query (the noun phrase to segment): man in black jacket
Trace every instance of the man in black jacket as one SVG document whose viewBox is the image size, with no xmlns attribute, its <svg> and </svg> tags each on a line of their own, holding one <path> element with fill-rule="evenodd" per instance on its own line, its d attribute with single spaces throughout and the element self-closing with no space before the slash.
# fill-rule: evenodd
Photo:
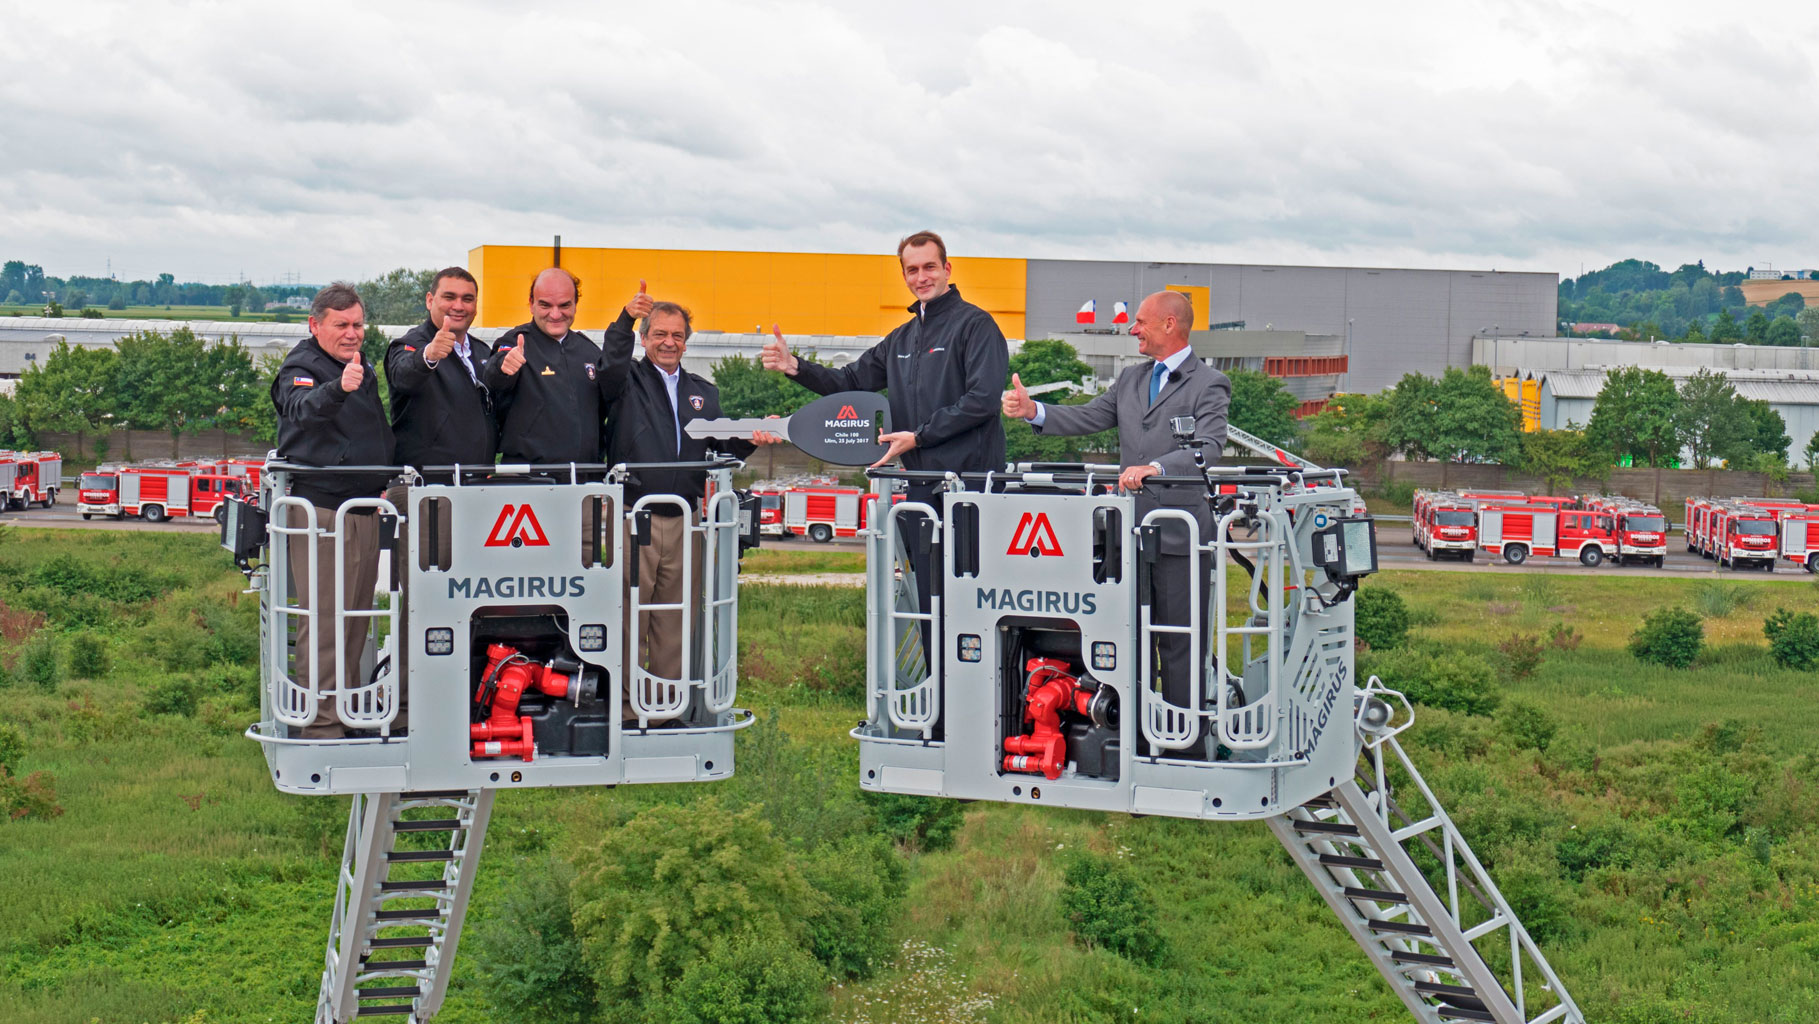
<svg viewBox="0 0 1819 1024">
<path fill-rule="evenodd" d="M 654 302 L 640 329 L 646 358 L 633 364 L 621 395 L 609 406 L 608 461 L 612 463 L 700 462 L 710 457 L 709 448 L 744 459 L 759 444 L 777 443 L 781 438 L 769 432 L 755 432 L 751 441 L 724 439 L 711 441 L 687 437 L 682 428 L 692 420 L 721 417 L 717 388 L 712 382 L 682 368 L 681 361 L 693 329 L 689 311 L 674 302 Z M 706 478 L 705 470 L 646 469 L 635 472 L 626 485 L 626 508 L 647 495 L 675 496 L 687 502 L 688 513 L 673 502 L 657 502 L 646 507 L 652 512 L 651 545 L 640 554 L 637 584 L 642 604 L 680 603 L 683 596 L 684 543 L 690 523 L 699 516 Z M 634 629 L 627 619 L 628 661 L 635 638 L 637 663 L 659 678 L 679 679 L 683 673 L 680 611 L 647 612 Z M 693 545 L 697 597 L 702 546 Z M 702 608 L 696 601 L 697 622 Z"/>
<path fill-rule="evenodd" d="M 390 344 L 385 358 L 398 463 L 416 468 L 453 465 L 492 466 L 497 453 L 498 427 L 490 392 L 480 381 L 480 373 L 491 353 L 489 346 L 468 334 L 477 308 L 477 281 L 461 266 L 440 270 L 425 298 L 428 319 Z M 434 551 L 427 543 L 420 548 L 419 568 L 452 564 L 452 519 L 447 502 L 431 502 L 415 510 L 401 507 L 406 495 L 401 484 L 386 494 L 410 520 L 433 514 Z M 433 483 L 449 483 L 452 473 L 424 473 L 425 479 Z"/>
<path fill-rule="evenodd" d="M 967 472 L 1001 471 L 1005 463 L 1005 440 L 998 412 L 1008 368 L 1008 350 L 1003 334 L 987 312 L 965 301 L 950 283 L 951 269 L 942 239 L 928 230 L 905 237 L 897 249 L 905 281 L 916 300 L 907 308 L 913 317 L 849 365 L 835 370 L 791 354 L 777 325 L 761 356 L 765 368 L 784 372 L 811 390 L 824 395 L 847 390 L 888 391 L 893 432 L 881 438 L 890 446 L 876 466 L 901 457 L 905 468 Z M 933 488 L 911 488 L 911 500 L 921 500 L 916 492 Z"/>
<path fill-rule="evenodd" d="M 500 335 L 480 377 L 501 407 L 501 452 L 504 462 L 540 464 L 599 463 L 604 407 L 619 394 L 630 366 L 634 320 L 648 313 L 651 301 L 643 285 L 606 332 L 604 350 L 572 327 L 579 299 L 579 280 L 563 268 L 549 268 L 536 275 L 530 291 L 532 321 Z"/>
<path fill-rule="evenodd" d="M 351 286 L 338 282 L 323 289 L 314 299 L 308 324 L 312 336 L 297 344 L 287 357 L 270 389 L 278 420 L 278 455 L 281 460 L 307 466 L 387 466 L 393 463 L 394 441 L 378 395 L 376 372 L 360 353 L 365 330 L 363 302 Z M 377 520 L 370 507 L 349 512 L 339 545 L 334 535 L 336 511 L 345 500 L 381 495 L 390 473 L 340 473 L 294 475 L 289 492 L 312 503 L 312 517 L 293 509 L 287 525 L 293 528 L 313 527 L 317 566 L 313 579 L 309 571 L 310 541 L 294 536 L 288 547 L 288 567 L 298 602 L 330 620 L 312 631 L 308 618 L 298 618 L 294 677 L 311 677 L 320 696 L 314 721 L 300 731 L 305 738 L 339 738 L 345 732 L 336 710 L 335 632 L 330 624 L 339 611 L 333 605 L 337 566 L 344 576 L 346 610 L 371 609 L 377 578 L 379 537 Z M 356 675 L 368 627 L 365 618 L 348 618 L 343 625 L 346 684 L 352 686 L 367 682 Z"/>
<path fill-rule="evenodd" d="M 473 276 L 460 266 L 441 270 L 425 300 L 429 319 L 390 343 L 385 362 L 392 403 L 391 411 L 398 463 L 418 468 L 456 464 L 490 466 L 498 451 L 497 423 L 489 393 L 480 380 L 480 373 L 492 353 L 488 344 L 468 335 L 477 307 L 477 284 Z"/>
</svg>

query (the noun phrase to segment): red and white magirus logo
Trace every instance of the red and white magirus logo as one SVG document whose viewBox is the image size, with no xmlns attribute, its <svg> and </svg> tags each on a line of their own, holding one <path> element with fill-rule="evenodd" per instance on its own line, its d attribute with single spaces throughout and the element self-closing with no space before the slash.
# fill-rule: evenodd
<svg viewBox="0 0 1819 1024">
<path fill-rule="evenodd" d="M 530 504 L 520 505 L 505 504 L 484 543 L 488 547 L 549 546 L 549 541 Z"/>
<path fill-rule="evenodd" d="M 849 428 L 870 426 L 869 421 L 862 419 L 853 405 L 847 404 L 842 406 L 835 417 L 825 421 L 825 428 Z"/>
<path fill-rule="evenodd" d="M 1011 555 L 1048 556 L 1059 556 L 1063 554 L 1054 530 L 1047 515 L 1043 513 L 1032 514 L 1025 512 L 1021 518 L 1014 532 L 1007 554 Z"/>
</svg>

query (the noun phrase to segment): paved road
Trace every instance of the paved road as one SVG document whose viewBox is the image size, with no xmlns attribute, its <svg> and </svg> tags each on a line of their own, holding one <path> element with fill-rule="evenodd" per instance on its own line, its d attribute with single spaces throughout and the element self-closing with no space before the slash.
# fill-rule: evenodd
<svg viewBox="0 0 1819 1024">
<path fill-rule="evenodd" d="M 1576 560 L 1534 557 L 1521 567 L 1487 561 L 1482 552 L 1474 562 L 1430 561 L 1410 541 L 1407 523 L 1383 523 L 1379 525 L 1379 561 L 1382 568 L 1460 572 L 1526 573 L 1531 572 L 1579 573 L 1603 573 L 1660 578 L 1685 578 L 1692 575 L 1720 574 L 1740 580 L 1805 578 L 1804 570 L 1784 562 L 1771 573 L 1755 570 L 1728 570 L 1686 551 L 1680 534 L 1671 534 L 1665 568 L 1620 567 L 1607 563 L 1593 570 L 1580 565 Z M 212 521 L 175 520 L 161 524 L 101 518 L 85 522 L 70 504 L 61 504 L 50 509 L 33 509 L 0 514 L 0 523 L 20 526 L 213 533 L 219 529 Z M 859 541 L 843 537 L 824 545 L 804 539 L 765 537 L 764 548 L 802 551 L 861 550 Z"/>
</svg>

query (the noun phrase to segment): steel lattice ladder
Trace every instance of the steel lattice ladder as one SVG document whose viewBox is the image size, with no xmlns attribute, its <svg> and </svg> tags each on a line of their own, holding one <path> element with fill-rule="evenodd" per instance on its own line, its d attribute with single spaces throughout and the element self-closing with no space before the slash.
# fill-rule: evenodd
<svg viewBox="0 0 1819 1024">
<path fill-rule="evenodd" d="M 445 995 L 493 801 L 492 789 L 355 795 L 351 809 L 315 1024 L 343 1024 L 356 1018 L 385 1016 L 419 1024 L 437 1013 Z M 411 905 L 388 908 L 394 901 Z"/>
<path fill-rule="evenodd" d="M 1358 775 L 1317 800 L 1268 821 L 1271 829 L 1417 1020 L 1427 1024 L 1456 1021 L 1480 1021 L 1508 1024 L 1584 1023 L 1583 1015 L 1393 736 L 1368 742 Z M 1393 799 L 1389 774 L 1394 772 L 1425 806 L 1425 816 L 1415 820 Z M 1484 951 L 1476 943 L 1502 932 L 1508 943 L 1492 941 Z"/>
</svg>

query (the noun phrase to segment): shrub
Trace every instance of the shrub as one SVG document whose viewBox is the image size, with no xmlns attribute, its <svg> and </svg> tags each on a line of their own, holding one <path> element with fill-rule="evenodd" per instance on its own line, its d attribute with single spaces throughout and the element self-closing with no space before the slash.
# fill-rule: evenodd
<svg viewBox="0 0 1819 1024">
<path fill-rule="evenodd" d="M 810 886 L 756 804 L 732 814 L 717 800 L 699 800 L 686 806 L 662 805 L 647 808 L 589 850 L 571 891 L 575 932 L 602 1007 L 624 1008 L 628 1017 L 663 1000 L 692 964 L 719 947 L 742 940 L 773 937 L 803 947 L 809 936 L 808 922 L 822 913 L 828 899 Z"/>
<path fill-rule="evenodd" d="M 1693 589 L 1693 601 L 1698 614 L 1705 618 L 1722 618 L 1728 616 L 1738 608 L 1747 605 L 1753 595 L 1741 584 L 1728 584 L 1706 580 Z"/>
<path fill-rule="evenodd" d="M 1481 656 L 1449 652 L 1412 649 L 1384 653 L 1374 652 L 1359 661 L 1358 678 L 1365 679 L 1377 674 L 1390 688 L 1403 692 L 1411 701 L 1472 715 L 1489 715 L 1501 700 L 1492 666 Z"/>
<path fill-rule="evenodd" d="M 964 820 L 965 806 L 957 801 L 901 794 L 866 792 L 865 799 L 876 817 L 879 830 L 894 840 L 916 850 L 935 851 L 949 848 Z"/>
<path fill-rule="evenodd" d="M 192 717 L 196 714 L 199 702 L 199 688 L 192 678 L 185 676 L 171 676 L 153 683 L 145 692 L 144 707 L 148 713 L 178 715 L 184 717 Z"/>
<path fill-rule="evenodd" d="M 1102 948 L 1140 963 L 1155 964 L 1166 954 L 1166 945 L 1154 922 L 1155 908 L 1134 877 L 1123 865 L 1109 859 L 1083 856 L 1074 859 L 1066 869 L 1060 901 L 1077 940 L 1088 948 Z"/>
<path fill-rule="evenodd" d="M 809 884 L 828 898 L 828 906 L 809 922 L 810 947 L 818 960 L 838 979 L 869 978 L 878 967 L 889 961 L 893 950 L 889 924 L 907 887 L 902 859 L 888 840 L 876 835 L 867 837 L 854 836 L 802 860 L 802 871 Z"/>
<path fill-rule="evenodd" d="M 1819 617 L 1809 612 L 1793 613 L 1784 608 L 1778 608 L 1764 620 L 1763 630 L 1770 643 L 1771 654 L 1782 667 L 1802 671 L 1810 671 L 1819 667 Z"/>
<path fill-rule="evenodd" d="M 1704 644 L 1703 626 L 1698 616 L 1683 608 L 1659 608 L 1647 616 L 1642 626 L 1631 635 L 1629 650 L 1640 661 L 1676 668 L 1685 668 L 1691 665 L 1701 652 Z"/>
<path fill-rule="evenodd" d="M 1545 752 L 1555 737 L 1558 726 L 1551 716 L 1543 709 L 1525 702 L 1513 701 L 1504 706 L 1498 717 L 1505 733 L 1519 746 Z"/>
<path fill-rule="evenodd" d="M 757 936 L 715 948 L 709 955 L 688 965 L 671 994 L 657 1004 L 645 1018 L 657 1024 L 804 1024 L 824 1018 L 827 1000 L 826 975 L 814 959 L 800 949 L 774 936 Z"/>
<path fill-rule="evenodd" d="M 1403 599 L 1393 590 L 1374 587 L 1359 588 L 1354 600 L 1355 632 L 1357 639 L 1373 649 L 1386 649 L 1400 647 L 1405 643 L 1410 625 L 1409 611 Z"/>
<path fill-rule="evenodd" d="M 481 985 L 489 1003 L 506 1019 L 534 1024 L 585 1024 L 598 1014 L 593 982 L 582 964 L 580 943 L 574 932 L 569 895 L 575 870 L 563 862 L 552 860 L 544 870 L 522 869 L 516 872 L 496 912 L 476 928 L 475 942 Z"/>
<path fill-rule="evenodd" d="M 1525 679 L 1533 674 L 1542 662 L 1544 650 L 1539 638 L 1528 634 L 1513 634 L 1497 645 L 1497 650 L 1501 656 L 1509 678 L 1513 680 Z"/>
<path fill-rule="evenodd" d="M 9 724 L 0 723 L 0 768 L 16 768 L 23 759 L 27 750 L 23 736 L 17 728 Z"/>
<path fill-rule="evenodd" d="M 1563 870 L 1576 881 L 1582 879 L 1588 872 L 1605 867 L 1621 870 L 1630 867 L 1638 840 L 1626 824 L 1620 821 L 1601 823 L 1573 830 L 1556 843 L 1556 857 Z"/>
<path fill-rule="evenodd" d="M 1550 646 L 1558 650 L 1576 650 L 1580 645 L 1583 639 L 1583 635 L 1564 621 L 1557 623 L 1548 630 L 1547 641 Z"/>
<path fill-rule="evenodd" d="M 50 773 L 42 771 L 34 772 L 22 779 L 17 778 L 4 766 L 0 766 L 0 811 L 9 821 L 28 817 L 49 818 L 60 816 L 64 810 L 56 803 L 55 778 Z"/>
<path fill-rule="evenodd" d="M 55 636 L 48 631 L 41 631 L 27 643 L 19 662 L 19 674 L 25 680 L 46 689 L 54 689 L 61 677 L 58 644 Z"/>
<path fill-rule="evenodd" d="M 98 679 L 106 676 L 111 666 L 111 661 L 105 641 L 95 633 L 84 631 L 71 637 L 69 653 L 69 670 L 72 677 L 86 679 Z"/>
</svg>

